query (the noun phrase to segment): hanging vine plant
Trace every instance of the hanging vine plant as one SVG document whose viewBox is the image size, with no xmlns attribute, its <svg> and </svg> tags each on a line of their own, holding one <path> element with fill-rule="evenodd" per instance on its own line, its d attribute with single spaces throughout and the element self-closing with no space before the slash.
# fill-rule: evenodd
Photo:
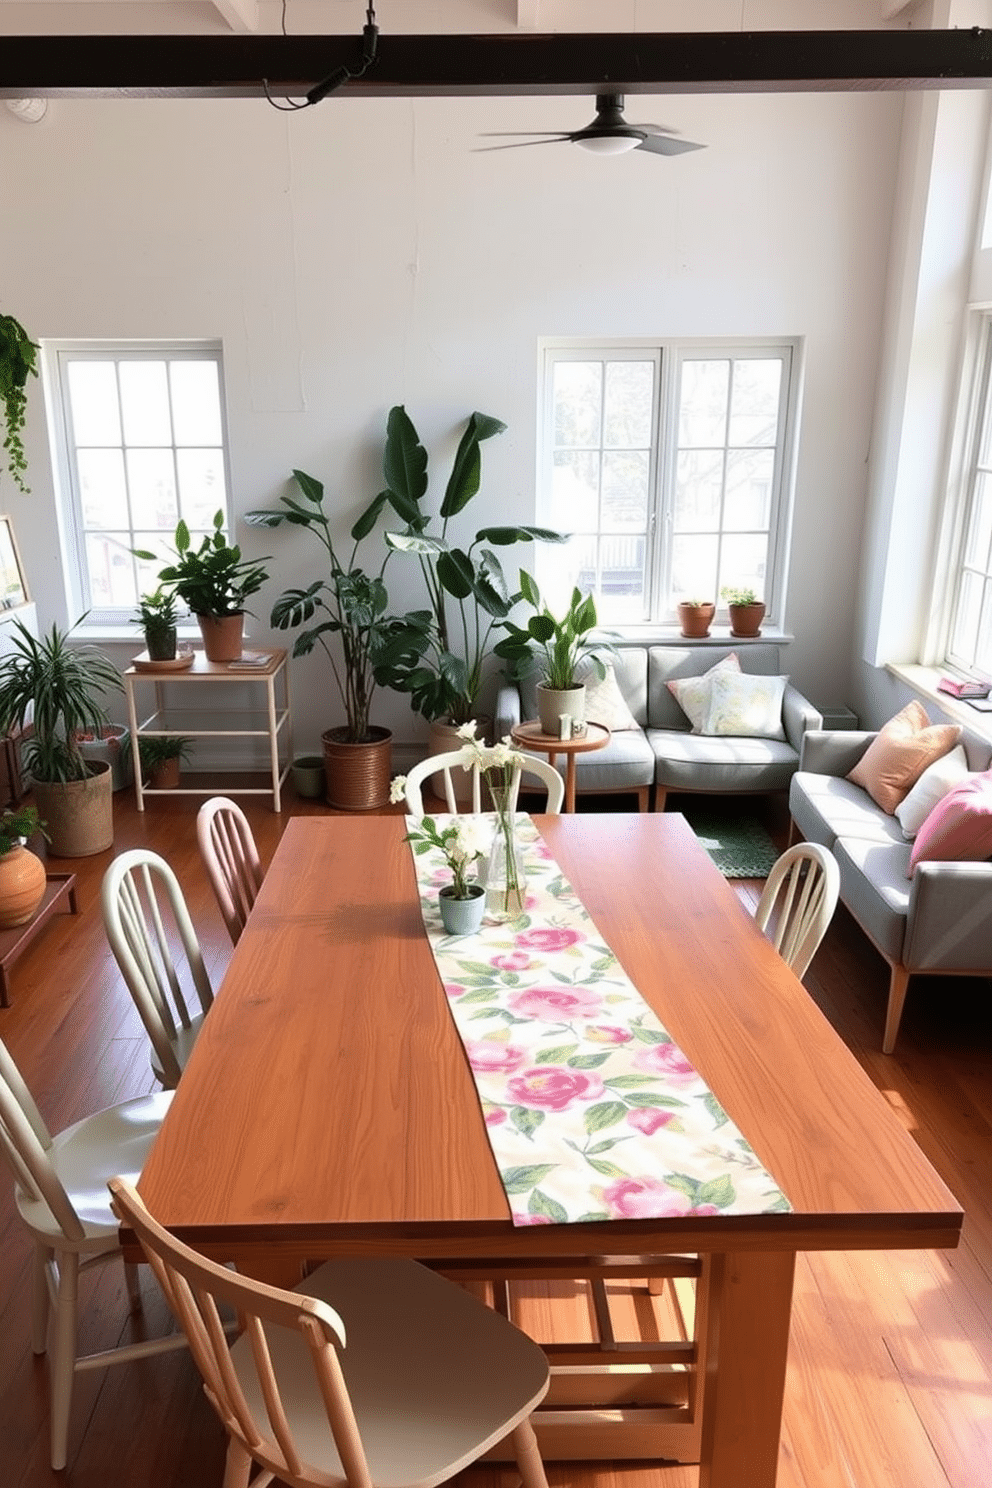
<svg viewBox="0 0 992 1488">
<path fill-rule="evenodd" d="M 3 445 L 12 477 L 20 489 L 27 494 L 29 490 L 24 478 L 27 465 L 21 437 L 24 425 L 26 405 L 26 384 L 29 375 L 37 376 L 36 360 L 38 349 L 19 322 L 12 316 L 0 314 L 0 398 L 6 430 Z"/>
</svg>

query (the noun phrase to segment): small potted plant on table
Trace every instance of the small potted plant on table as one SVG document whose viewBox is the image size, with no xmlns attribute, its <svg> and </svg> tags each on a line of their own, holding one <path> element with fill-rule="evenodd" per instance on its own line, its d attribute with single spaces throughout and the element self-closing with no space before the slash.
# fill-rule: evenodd
<svg viewBox="0 0 992 1488">
<path fill-rule="evenodd" d="M 244 559 L 239 546 L 228 542 L 224 532 L 224 513 L 218 510 L 213 519 L 213 531 L 203 537 L 198 547 L 194 548 L 188 525 L 181 519 L 176 528 L 174 560 L 158 573 L 159 582 L 168 585 L 189 607 L 199 623 L 207 659 L 216 662 L 230 662 L 241 657 L 243 639 L 245 601 L 262 587 L 268 576 L 263 560 L 253 561 Z M 148 551 L 133 549 L 134 556 L 153 563 L 158 556 Z"/>
<path fill-rule="evenodd" d="M 177 603 L 175 593 L 161 585 L 152 592 L 139 598 L 138 605 L 138 617 L 132 622 L 142 626 L 149 661 L 170 661 L 175 659 L 177 648 Z"/>
<path fill-rule="evenodd" d="M 486 902 L 486 887 L 468 876 L 473 865 L 489 853 L 492 832 L 482 818 L 464 814 L 453 819 L 447 827 L 440 829 L 432 816 L 426 815 L 407 834 L 405 840 L 411 842 L 415 853 L 420 856 L 432 850 L 440 851 L 452 875 L 452 881 L 439 889 L 439 910 L 444 928 L 450 935 L 466 935 L 478 929 L 485 914 Z"/>
<path fill-rule="evenodd" d="M 496 654 L 512 663 L 515 675 L 521 675 L 533 666 L 536 656 L 543 659 L 543 680 L 537 684 L 538 711 L 543 733 L 557 737 L 561 716 L 570 716 L 572 731 L 582 731 L 585 721 L 585 683 L 577 678 L 577 668 L 580 660 L 588 660 L 600 681 L 607 675 L 601 653 L 614 649 L 607 639 L 591 640 L 590 635 L 598 623 L 594 598 L 574 587 L 566 613 L 557 618 L 544 601 L 534 578 L 522 569 L 519 576 L 522 595 L 536 611 L 523 629 L 510 621 L 504 622 L 508 635 L 495 645 Z"/>
</svg>

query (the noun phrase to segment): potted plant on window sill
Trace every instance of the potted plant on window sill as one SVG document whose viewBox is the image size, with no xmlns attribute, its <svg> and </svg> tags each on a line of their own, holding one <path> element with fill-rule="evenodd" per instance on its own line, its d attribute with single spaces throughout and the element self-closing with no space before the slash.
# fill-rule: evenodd
<svg viewBox="0 0 992 1488">
<path fill-rule="evenodd" d="M 682 636 L 687 638 L 700 639 L 708 637 L 716 608 L 713 602 L 696 599 L 687 599 L 679 603 L 677 608 Z"/>
<path fill-rule="evenodd" d="M 89 856 L 111 847 L 113 839 L 112 775 L 109 762 L 84 759 L 78 743 L 79 734 L 99 733 L 111 722 L 99 698 L 105 693 L 122 687 L 116 667 L 95 647 L 86 643 L 70 644 L 68 634 L 55 626 L 38 639 L 18 620 L 11 629 L 12 648 L 0 661 L 0 734 L 26 728 L 23 748 L 25 764 L 32 777 L 35 803 L 47 823 L 52 853 L 60 857 Z"/>
<path fill-rule="evenodd" d="M 759 600 L 754 589 L 747 586 L 725 586 L 721 591 L 721 597 L 727 602 L 730 618 L 731 636 L 735 638 L 754 638 L 760 635 L 760 627 L 765 614 L 765 604 Z"/>
<path fill-rule="evenodd" d="M 0 932 L 25 924 L 33 917 L 44 894 L 47 880 L 44 866 L 38 856 L 23 844 L 36 832 L 46 835 L 36 807 L 21 807 L 15 811 L 8 811 L 0 815 Z"/>
<path fill-rule="evenodd" d="M 159 583 L 168 585 L 189 607 L 199 623 L 207 659 L 214 662 L 228 662 L 239 658 L 242 653 L 245 601 L 259 591 L 268 578 L 265 560 L 244 560 L 239 546 L 228 542 L 223 530 L 224 522 L 223 512 L 218 510 L 213 519 L 213 531 L 203 537 L 198 547 L 194 548 L 188 525 L 182 519 L 176 526 L 174 560 L 158 573 Z M 157 562 L 157 555 L 147 551 L 134 549 L 133 554 L 144 561 Z"/>
<path fill-rule="evenodd" d="M 566 612 L 557 618 L 545 602 L 533 577 L 522 569 L 519 576 L 522 596 L 536 611 L 523 629 L 510 621 L 504 623 L 508 633 L 495 647 L 496 654 L 509 661 L 516 676 L 523 675 L 539 659 L 544 679 L 537 684 L 538 711 L 543 733 L 558 737 L 561 716 L 569 715 L 572 730 L 583 729 L 585 720 L 585 683 L 576 675 L 580 661 L 587 660 L 600 680 L 607 674 L 603 654 L 613 651 L 612 641 L 602 635 L 597 640 L 590 636 L 598 624 L 594 597 L 574 587 Z"/>
</svg>

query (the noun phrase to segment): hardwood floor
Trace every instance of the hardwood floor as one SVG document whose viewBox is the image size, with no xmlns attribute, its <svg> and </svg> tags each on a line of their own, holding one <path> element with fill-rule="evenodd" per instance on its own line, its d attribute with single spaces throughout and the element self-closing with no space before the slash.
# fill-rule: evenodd
<svg viewBox="0 0 992 1488">
<path fill-rule="evenodd" d="M 912 982 L 895 1056 L 880 1054 L 888 970 L 842 908 L 806 976 L 806 986 L 968 1212 L 958 1251 L 830 1254 L 799 1258 L 778 1488 L 975 1488 L 989 1481 L 992 1455 L 992 1001 L 988 981 L 928 978 Z M 3 1488 L 42 1488 L 69 1480 L 75 1488 L 114 1488 L 154 1482 L 157 1488 L 220 1488 L 225 1439 L 184 1353 L 76 1376 L 67 1474 L 49 1470 L 45 1361 L 32 1358 L 29 1343 L 29 1244 L 5 1181 L 0 1180 L 0 1483 Z M 98 890 L 110 854 L 49 866 L 77 871 L 81 914 L 54 919 L 11 971 L 11 1008 L 0 1011 L 0 1031 L 54 1131 L 109 1102 L 152 1089 L 146 1039 L 105 941 Z M 144 844 L 167 856 L 183 883 L 214 985 L 220 981 L 231 947 L 196 852 L 194 798 L 155 799 L 140 817 L 126 791 L 115 796 L 116 852 Z M 143 1277 L 144 1315 L 130 1318 L 118 1267 L 82 1287 L 80 1343 L 89 1350 L 169 1325 L 150 1278 Z M 697 1488 L 696 1469 L 657 1465 L 549 1465 L 552 1488 Z M 270 857 L 286 820 L 261 805 L 246 805 L 264 862 Z M 513 1474 L 483 1467 L 462 1475 L 462 1488 L 509 1488 Z M 740 881 L 736 890 L 752 906 L 761 885 Z M 290 801 L 288 810 L 321 812 L 319 803 Z M 774 807 L 768 823 L 781 841 L 781 807 Z"/>
</svg>

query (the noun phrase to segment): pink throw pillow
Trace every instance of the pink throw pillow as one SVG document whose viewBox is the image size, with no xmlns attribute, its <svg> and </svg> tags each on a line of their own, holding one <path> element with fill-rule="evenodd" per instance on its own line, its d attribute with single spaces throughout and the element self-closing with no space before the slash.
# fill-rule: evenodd
<svg viewBox="0 0 992 1488">
<path fill-rule="evenodd" d="M 898 714 L 884 725 L 847 778 L 864 788 L 881 809 L 891 815 L 929 765 L 952 749 L 958 740 L 962 729 L 956 725 L 931 725 L 923 705 L 914 699 Z"/>
<path fill-rule="evenodd" d="M 948 861 L 952 860 L 981 861 L 992 856 L 992 770 L 971 776 L 957 785 L 938 803 L 919 829 L 911 855 L 907 877 L 911 877 L 917 863 L 932 860 Z"/>
</svg>

